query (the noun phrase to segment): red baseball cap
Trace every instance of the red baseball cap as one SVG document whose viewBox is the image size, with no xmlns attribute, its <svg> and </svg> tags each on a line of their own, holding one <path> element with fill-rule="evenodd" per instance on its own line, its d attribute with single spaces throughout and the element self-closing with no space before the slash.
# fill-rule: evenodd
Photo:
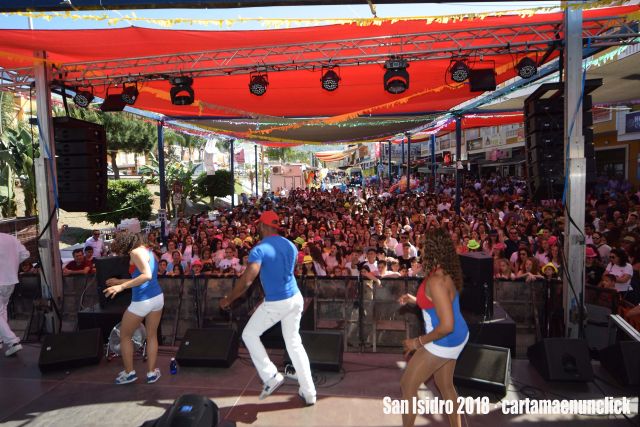
<svg viewBox="0 0 640 427">
<path fill-rule="evenodd" d="M 280 220 L 277 213 L 273 211 L 264 211 L 260 216 L 256 223 L 260 222 L 270 227 L 272 227 L 278 229 L 280 228 Z"/>
</svg>

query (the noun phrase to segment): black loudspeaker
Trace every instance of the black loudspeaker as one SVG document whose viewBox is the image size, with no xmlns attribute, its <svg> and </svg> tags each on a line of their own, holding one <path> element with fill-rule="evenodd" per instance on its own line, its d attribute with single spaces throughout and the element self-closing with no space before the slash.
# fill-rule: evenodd
<svg viewBox="0 0 640 427">
<path fill-rule="evenodd" d="M 586 341 L 578 339 L 558 338 L 547 338 L 527 348 L 527 354 L 530 362 L 547 381 L 563 381 L 586 382 L 592 381 L 594 376 L 593 369 L 590 360 L 590 354 Z"/>
<path fill-rule="evenodd" d="M 96 286 L 100 305 L 103 309 L 108 306 L 115 306 L 124 307 L 128 306 L 131 300 L 131 290 L 127 289 L 123 292 L 118 293 L 114 298 L 107 298 L 104 293 L 107 279 L 112 278 L 116 278 L 121 279 L 126 278 L 130 278 L 129 270 L 130 262 L 129 256 L 111 256 L 107 257 L 97 257 L 94 262 L 96 270 Z"/>
<path fill-rule="evenodd" d="M 176 360 L 180 366 L 214 367 L 230 367 L 236 359 L 238 355 L 239 338 L 236 330 L 230 327 L 221 327 L 217 328 L 197 329 L 188 329 L 176 355 Z"/>
<path fill-rule="evenodd" d="M 104 344 L 100 329 L 91 329 L 70 333 L 66 333 L 45 336 L 41 349 L 38 365 L 41 372 L 46 372 L 96 364 L 100 362 L 104 349 Z"/>
<path fill-rule="evenodd" d="M 493 258 L 480 252 L 473 252 L 460 255 L 461 268 L 463 273 L 464 287 L 460 297 L 460 301 L 461 309 L 466 311 L 485 316 L 489 318 L 493 316 Z"/>
<path fill-rule="evenodd" d="M 491 392 L 497 394 L 502 397 L 506 395 L 511 369 L 511 356 L 510 349 L 506 348 L 486 345 L 471 344 L 467 344 L 457 360 L 454 375 L 454 383 L 458 386 L 467 387 Z"/>
<path fill-rule="evenodd" d="M 309 358 L 312 369 L 338 372 L 342 369 L 344 346 L 344 335 L 340 332 L 324 331 L 320 332 L 312 331 L 301 331 L 301 336 L 303 345 Z M 285 365 L 291 363 L 289 355 L 285 351 L 284 360 Z"/>
<path fill-rule="evenodd" d="M 632 341 L 621 341 L 604 349 L 599 352 L 600 362 L 603 367 L 623 385 L 640 385 L 640 342 Z"/>
<path fill-rule="evenodd" d="M 143 424 L 143 427 L 214 427 L 218 426 L 219 420 L 219 409 L 217 405 L 207 397 L 199 395 L 190 394 L 180 396 L 167 410 L 161 417 L 156 420 L 148 421 Z"/>
<path fill-rule="evenodd" d="M 495 70 L 491 68 L 492 69 L 474 69 L 470 70 L 469 75 L 470 91 L 475 92 L 494 91 L 496 88 L 496 77 Z"/>
<path fill-rule="evenodd" d="M 99 212 L 106 209 L 107 181 L 106 134 L 103 126 L 97 124 L 75 119 L 68 117 L 58 117 L 53 119 L 56 154 L 57 183 L 59 204 L 62 209 L 72 212 Z"/>
</svg>

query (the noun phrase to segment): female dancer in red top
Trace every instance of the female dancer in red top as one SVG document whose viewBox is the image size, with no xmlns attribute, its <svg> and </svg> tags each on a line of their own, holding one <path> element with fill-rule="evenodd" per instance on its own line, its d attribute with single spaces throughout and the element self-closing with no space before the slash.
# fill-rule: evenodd
<svg viewBox="0 0 640 427">
<path fill-rule="evenodd" d="M 419 386 L 427 381 L 433 374 L 436 385 L 444 399 L 452 401 L 457 410 L 457 394 L 452 381 L 457 358 L 468 340 L 468 328 L 460 312 L 459 293 L 462 288 L 462 273 L 458 256 L 448 233 L 440 228 L 426 234 L 421 254 L 423 270 L 429 274 L 420 286 L 416 296 L 406 294 L 399 298 L 400 304 L 415 303 L 421 308 L 427 334 L 403 341 L 405 353 L 410 353 L 415 351 L 401 379 L 403 399 L 408 402 L 416 397 Z M 414 426 L 416 414 L 410 411 L 403 415 L 403 427 Z M 450 426 L 461 426 L 460 416 L 455 409 L 449 416 Z"/>
</svg>

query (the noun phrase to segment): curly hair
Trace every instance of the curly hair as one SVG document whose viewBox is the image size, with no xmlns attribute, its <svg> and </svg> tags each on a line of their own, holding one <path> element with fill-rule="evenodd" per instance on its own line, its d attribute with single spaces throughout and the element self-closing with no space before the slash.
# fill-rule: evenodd
<svg viewBox="0 0 640 427">
<path fill-rule="evenodd" d="M 122 255 L 127 255 L 134 249 L 140 246 L 145 244 L 144 238 L 140 234 L 127 231 L 122 231 L 117 233 L 111 245 L 111 250 L 116 253 Z"/>
<path fill-rule="evenodd" d="M 421 262 L 426 277 L 432 271 L 438 267 L 442 268 L 452 279 L 459 293 L 462 289 L 463 285 L 463 277 L 459 258 L 449 234 L 446 230 L 440 228 L 426 232 L 421 252 Z"/>
</svg>

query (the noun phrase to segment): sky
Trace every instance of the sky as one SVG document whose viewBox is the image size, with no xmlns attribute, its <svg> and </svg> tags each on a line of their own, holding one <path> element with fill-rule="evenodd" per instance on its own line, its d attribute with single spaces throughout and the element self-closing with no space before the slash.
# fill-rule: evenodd
<svg viewBox="0 0 640 427">
<path fill-rule="evenodd" d="M 221 19 L 252 18 L 366 18 L 373 17 L 367 4 L 356 5 L 276 7 L 222 9 L 168 9 L 138 10 L 134 11 L 136 16 L 158 19 L 183 18 L 192 19 Z M 558 7 L 561 1 L 530 1 L 492 2 L 485 2 L 463 3 L 465 2 L 443 4 L 429 3 L 403 4 L 376 4 L 377 16 L 381 18 L 388 17 L 422 16 L 446 15 L 503 10 L 525 9 L 535 7 Z M 33 29 L 55 29 L 112 28 L 129 26 L 133 23 L 123 21 L 116 25 L 110 25 L 105 21 L 99 21 L 63 18 L 54 18 L 49 21 L 44 19 L 33 19 Z M 28 29 L 29 25 L 27 17 L 8 14 L 0 14 L 0 29 Z M 118 11 L 100 11 L 72 12 L 78 15 L 101 15 L 107 13 L 110 17 L 117 18 L 132 14 L 132 11 L 122 10 Z M 200 29 L 217 30 L 221 28 L 213 25 L 174 25 L 171 29 L 187 29 L 196 30 Z M 264 29 L 261 23 L 250 22 L 223 29 L 239 30 Z M 138 22 L 134 25 L 154 28 L 162 28 L 157 25 Z"/>
</svg>

